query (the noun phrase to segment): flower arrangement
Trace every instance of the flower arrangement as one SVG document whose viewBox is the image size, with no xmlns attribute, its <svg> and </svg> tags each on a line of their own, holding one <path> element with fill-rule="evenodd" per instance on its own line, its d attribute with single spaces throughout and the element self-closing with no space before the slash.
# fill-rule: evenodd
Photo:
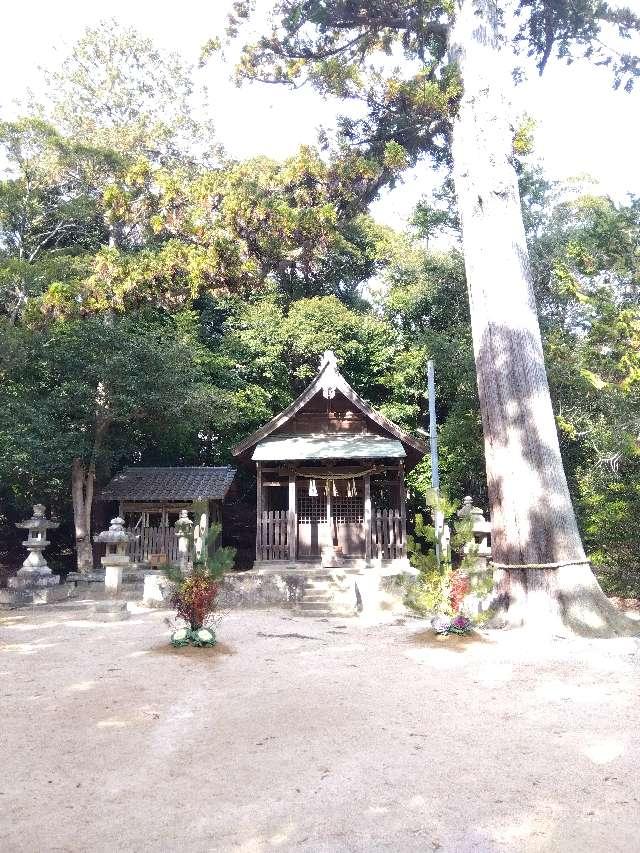
<svg viewBox="0 0 640 853">
<path fill-rule="evenodd" d="M 471 622 L 469 618 L 460 613 L 451 621 L 449 629 L 450 633 L 463 634 L 468 633 L 471 629 Z"/>
<path fill-rule="evenodd" d="M 460 613 L 453 617 L 442 614 L 436 615 L 431 622 L 431 626 L 434 632 L 439 635 L 456 634 L 467 634 L 471 629 L 471 622 L 467 617 Z"/>
<path fill-rule="evenodd" d="M 187 628 L 180 628 L 173 632 L 170 639 L 171 645 L 175 647 L 183 647 L 190 644 L 198 647 L 213 646 L 217 642 L 214 629 L 208 628 L 201 628 L 194 631 Z"/>
<path fill-rule="evenodd" d="M 201 558 L 195 560 L 190 574 L 184 575 L 178 566 L 165 566 L 164 573 L 172 584 L 171 605 L 175 608 L 177 617 L 187 626 L 175 630 L 170 637 L 171 644 L 175 647 L 190 645 L 201 647 L 213 646 L 216 642 L 215 632 L 211 626 L 213 622 L 217 596 L 220 588 L 220 581 L 225 572 L 233 565 L 235 549 L 221 547 L 209 553 L 209 544 L 216 541 L 221 531 L 221 525 L 212 525 L 203 545 Z"/>
</svg>

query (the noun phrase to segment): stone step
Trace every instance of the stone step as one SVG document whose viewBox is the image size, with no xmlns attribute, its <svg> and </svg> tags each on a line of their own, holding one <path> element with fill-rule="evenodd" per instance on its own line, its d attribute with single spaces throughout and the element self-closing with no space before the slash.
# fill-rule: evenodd
<svg viewBox="0 0 640 853">
<path fill-rule="evenodd" d="M 343 619 L 357 616 L 355 609 L 350 609 L 343 606 L 339 607 L 307 609 L 303 609 L 299 606 L 292 611 L 295 616 L 309 618 L 338 618 Z"/>
<path fill-rule="evenodd" d="M 302 617 L 324 617 L 322 618 L 331 617 L 334 615 L 330 609 L 324 608 L 317 608 L 315 609 L 309 609 L 299 610 L 297 609 L 294 611 L 295 615 Z"/>
<path fill-rule="evenodd" d="M 305 596 L 300 602 L 300 606 L 317 606 L 328 605 L 332 603 L 333 599 L 331 598 L 308 598 Z"/>
</svg>

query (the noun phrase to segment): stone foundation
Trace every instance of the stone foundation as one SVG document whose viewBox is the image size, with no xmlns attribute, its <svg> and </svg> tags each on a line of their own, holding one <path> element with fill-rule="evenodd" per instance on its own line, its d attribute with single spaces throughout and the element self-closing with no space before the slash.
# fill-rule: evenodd
<svg viewBox="0 0 640 853">
<path fill-rule="evenodd" d="M 260 568 L 245 572 L 228 574 L 224 579 L 218 601 L 220 608 L 258 608 L 277 607 L 290 608 L 300 615 L 318 616 L 327 615 L 351 616 L 360 614 L 369 617 L 405 612 L 404 600 L 406 584 L 415 574 L 415 570 L 394 565 L 326 567 L 295 563 Z"/>
<path fill-rule="evenodd" d="M 218 599 L 219 608 L 234 608 L 293 607 L 302 601 L 307 578 L 294 570 L 290 573 L 265 573 L 258 571 L 237 572 L 227 574 L 222 581 Z"/>
<path fill-rule="evenodd" d="M 42 575 L 44 576 L 30 578 L 18 576 L 8 579 L 8 589 L 0 589 L 0 606 L 8 609 L 31 605 L 41 605 L 55 603 L 76 597 L 75 585 L 66 583 L 60 584 L 58 575 Z"/>
</svg>

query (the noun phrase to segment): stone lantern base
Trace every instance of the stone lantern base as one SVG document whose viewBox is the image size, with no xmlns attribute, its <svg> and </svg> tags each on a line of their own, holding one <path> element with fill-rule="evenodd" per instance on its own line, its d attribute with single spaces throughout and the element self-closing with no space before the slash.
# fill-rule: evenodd
<svg viewBox="0 0 640 853">
<path fill-rule="evenodd" d="M 37 605 L 50 604 L 72 598 L 77 596 L 75 588 L 72 584 L 60 584 L 60 575 L 37 575 L 27 576 L 23 575 L 9 578 L 7 589 L 0 590 L 0 606 L 17 607 L 32 604 Z"/>
</svg>

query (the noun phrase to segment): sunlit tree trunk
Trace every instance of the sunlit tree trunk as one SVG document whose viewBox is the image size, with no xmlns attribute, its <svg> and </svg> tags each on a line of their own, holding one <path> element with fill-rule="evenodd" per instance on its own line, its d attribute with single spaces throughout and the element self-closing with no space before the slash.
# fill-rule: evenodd
<svg viewBox="0 0 640 853">
<path fill-rule="evenodd" d="M 497 603 L 508 623 L 558 626 L 561 621 L 580 632 L 605 635 L 628 630 L 628 625 L 603 594 L 588 565 L 574 515 L 562 463 L 547 380 L 513 158 L 509 100 L 510 72 L 500 49 L 497 12 L 494 0 L 459 0 L 450 42 L 452 59 L 458 63 L 464 91 L 453 129 L 454 178 L 461 221 L 477 377 L 483 426 L 491 517 L 493 526 L 492 553 L 497 567 Z"/>
<path fill-rule="evenodd" d="M 82 573 L 90 572 L 93 567 L 93 551 L 91 541 L 91 521 L 96 475 L 96 460 L 102 448 L 110 426 L 110 418 L 98 414 L 92 451 L 89 463 L 85 465 L 84 461 L 78 457 L 74 458 L 72 464 L 72 496 L 77 562 L 77 570 Z M 101 383 L 97 389 L 96 399 L 99 407 L 104 407 L 104 390 Z"/>
<path fill-rule="evenodd" d="M 72 466 L 72 495 L 77 562 L 77 570 L 82 573 L 90 572 L 93 567 L 93 555 L 91 541 L 91 512 L 92 508 L 95 477 L 95 471 L 92 465 L 86 469 L 81 458 L 74 458 Z"/>
</svg>

